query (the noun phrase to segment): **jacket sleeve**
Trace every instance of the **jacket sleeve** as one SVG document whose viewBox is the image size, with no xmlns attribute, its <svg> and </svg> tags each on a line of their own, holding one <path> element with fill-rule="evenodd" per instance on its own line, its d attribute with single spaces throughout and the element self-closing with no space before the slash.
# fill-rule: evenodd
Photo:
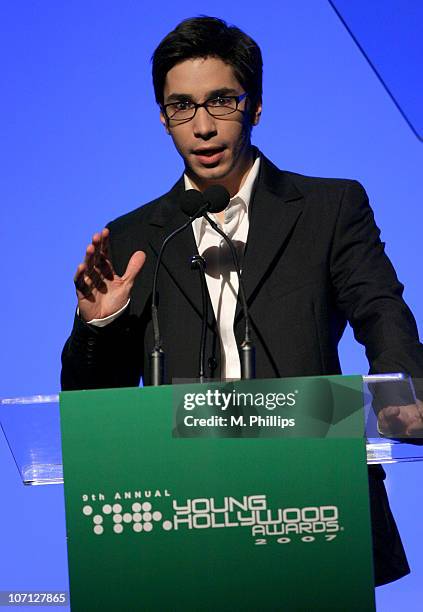
<svg viewBox="0 0 423 612">
<path fill-rule="evenodd" d="M 384 244 L 380 240 L 380 232 L 377 226 L 365 190 L 357 181 L 348 181 L 340 204 L 331 253 L 331 274 L 338 307 L 342 310 L 353 329 L 356 340 L 365 346 L 366 353 L 370 366 L 370 373 L 384 373 L 403 372 L 416 378 L 423 378 L 423 347 L 419 340 L 416 323 L 409 308 L 402 298 L 403 286 L 399 281 L 392 265 L 384 250 Z"/>
<path fill-rule="evenodd" d="M 65 345 L 62 354 L 61 389 L 66 390 L 139 386 L 143 368 L 142 359 L 143 352 L 141 347 L 136 348 L 133 339 L 137 336 L 135 328 L 137 322 L 129 313 L 129 308 L 120 317 L 105 327 L 101 328 L 88 325 L 76 314 L 72 331 Z"/>
</svg>

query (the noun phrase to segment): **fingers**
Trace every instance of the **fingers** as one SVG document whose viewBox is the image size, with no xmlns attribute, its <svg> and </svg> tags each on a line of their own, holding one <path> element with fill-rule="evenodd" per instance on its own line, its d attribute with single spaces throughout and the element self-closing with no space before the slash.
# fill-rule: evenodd
<svg viewBox="0 0 423 612">
<path fill-rule="evenodd" d="M 109 258 L 109 232 L 108 228 L 104 228 L 101 232 L 98 232 L 93 235 L 91 244 L 87 245 L 84 261 L 78 267 L 74 277 L 74 281 L 76 288 L 83 296 L 87 298 L 91 295 L 93 290 L 96 289 L 103 293 L 107 291 L 105 280 L 113 280 L 114 276 L 114 271 Z"/>
<path fill-rule="evenodd" d="M 125 273 L 121 278 L 115 274 L 114 270 L 109 257 L 109 232 L 108 228 L 104 228 L 101 232 L 98 232 L 93 235 L 91 243 L 87 246 L 84 260 L 78 267 L 74 277 L 74 281 L 79 298 L 83 297 L 93 301 L 93 290 L 106 294 L 108 290 L 114 288 L 128 286 L 128 291 L 131 289 L 136 277 L 145 263 L 146 256 L 143 251 L 136 251 L 131 257 L 128 263 Z"/>
<path fill-rule="evenodd" d="M 108 228 L 103 228 L 103 229 L 100 235 L 101 237 L 101 250 L 103 255 L 107 258 L 109 257 L 109 238 L 110 232 Z"/>
<path fill-rule="evenodd" d="M 379 425 L 383 433 L 390 434 L 394 434 L 401 433 L 404 429 L 404 424 L 401 418 L 401 412 L 399 406 L 387 406 L 380 411 L 378 415 L 378 419 Z"/>
<path fill-rule="evenodd" d="M 109 232 L 108 228 L 104 228 L 101 232 L 94 235 L 92 243 L 95 249 L 93 256 L 94 265 L 101 276 L 108 280 L 112 280 L 115 274 L 109 256 Z"/>
<path fill-rule="evenodd" d="M 401 410 L 399 406 L 388 406 L 383 409 L 383 416 L 388 420 L 396 420 L 400 417 L 401 411 Z"/>
<path fill-rule="evenodd" d="M 74 282 L 77 292 L 81 294 L 84 298 L 94 301 L 92 294 L 93 290 L 95 289 L 101 293 L 107 293 L 107 287 L 102 277 L 94 267 L 89 272 L 85 263 L 81 263 L 78 267 L 74 277 Z"/>
<path fill-rule="evenodd" d="M 109 259 L 101 253 L 94 257 L 94 264 L 93 269 L 102 277 L 108 280 L 113 280 L 115 273 L 112 265 Z"/>
<path fill-rule="evenodd" d="M 74 282 L 76 289 L 82 292 L 84 291 L 84 274 L 86 270 L 86 263 L 82 263 L 78 265 L 78 266 L 74 276 Z"/>
<path fill-rule="evenodd" d="M 74 282 L 78 297 L 78 299 L 82 297 L 87 299 L 91 301 L 94 299 L 92 295 L 93 286 L 89 278 L 86 274 L 87 270 L 87 266 L 85 262 L 80 264 L 77 268 L 74 278 Z"/>
<path fill-rule="evenodd" d="M 109 251 L 109 237 L 110 233 L 108 228 L 104 228 L 100 235 L 100 245 L 98 258 L 97 265 L 99 269 L 101 274 L 106 278 L 110 280 L 114 277 L 114 271 L 110 260 Z"/>
<path fill-rule="evenodd" d="M 93 235 L 91 243 L 87 248 L 86 253 L 86 258 L 93 259 L 95 264 L 99 257 L 109 258 L 109 237 L 110 231 L 105 227 L 101 232 L 97 232 Z"/>
<path fill-rule="evenodd" d="M 142 268 L 145 262 L 146 258 L 146 254 L 142 251 L 136 251 L 131 257 L 129 261 L 124 275 L 123 275 L 122 279 L 130 283 L 131 287 L 134 282 L 136 277 Z"/>
<path fill-rule="evenodd" d="M 401 406 L 389 406 L 382 409 L 378 415 L 378 421 L 380 429 L 384 435 L 396 437 L 404 437 L 423 433 L 423 423 L 422 414 L 420 414 L 419 407 L 415 404 Z"/>
</svg>

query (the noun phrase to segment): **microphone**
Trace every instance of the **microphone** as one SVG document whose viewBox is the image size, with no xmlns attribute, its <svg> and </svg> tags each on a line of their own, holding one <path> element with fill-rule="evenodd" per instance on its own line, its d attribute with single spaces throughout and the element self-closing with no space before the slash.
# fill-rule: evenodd
<svg viewBox="0 0 423 612">
<path fill-rule="evenodd" d="M 195 189 L 190 189 L 185 191 L 182 199 L 180 202 L 180 208 L 189 218 L 193 220 L 198 217 L 202 215 L 202 210 L 204 206 L 204 200 L 202 196 L 201 192 Z"/>
<path fill-rule="evenodd" d="M 157 302 L 157 285 L 158 273 L 164 251 L 169 242 L 193 223 L 194 219 L 204 214 L 207 210 L 207 206 L 204 202 L 202 194 L 194 188 L 185 192 L 182 206 L 187 208 L 188 212 L 189 220 L 166 237 L 162 245 L 158 255 L 153 279 L 152 298 L 152 303 L 151 307 L 154 341 L 154 347 L 150 355 L 151 369 L 151 381 L 153 386 L 158 386 L 163 384 L 164 372 L 164 352 L 162 348 L 162 343 L 159 326 Z"/>
<path fill-rule="evenodd" d="M 190 189 L 185 192 L 186 196 L 181 202 L 181 210 L 189 217 L 193 219 L 203 216 L 206 212 L 218 213 L 224 210 L 228 204 L 230 198 L 229 194 L 225 188 L 219 185 L 214 185 L 205 190 L 203 194 L 195 189 Z M 208 198 L 203 198 L 206 193 Z"/>
<path fill-rule="evenodd" d="M 204 216 L 212 227 L 226 242 L 231 252 L 239 283 L 239 293 L 245 320 L 245 330 L 244 339 L 240 347 L 241 377 L 243 380 L 255 378 L 255 348 L 251 340 L 250 324 L 250 320 L 245 292 L 238 260 L 235 248 L 232 241 L 210 217 L 206 212 Z M 226 208 L 230 200 L 230 196 L 227 190 L 221 185 L 212 185 L 203 192 L 203 197 L 208 205 L 208 211 L 213 212 L 221 212 Z"/>
<path fill-rule="evenodd" d="M 226 188 L 221 185 L 212 185 L 206 189 L 203 193 L 203 198 L 207 205 L 207 211 L 213 213 L 217 213 L 221 212 L 228 206 L 230 199 L 229 193 Z"/>
</svg>

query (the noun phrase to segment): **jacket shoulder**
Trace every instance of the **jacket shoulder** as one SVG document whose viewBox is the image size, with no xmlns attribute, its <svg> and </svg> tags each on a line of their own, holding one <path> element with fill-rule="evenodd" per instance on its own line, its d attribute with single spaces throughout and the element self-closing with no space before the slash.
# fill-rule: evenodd
<svg viewBox="0 0 423 612">
<path fill-rule="evenodd" d="M 367 195 L 363 187 L 357 180 L 346 178 L 331 178 L 327 177 L 311 176 L 278 168 L 269 160 L 263 156 L 263 164 L 260 177 L 263 184 L 277 196 L 281 196 L 285 199 L 296 199 L 302 196 L 310 203 L 315 202 L 321 205 L 325 202 L 334 204 L 342 202 L 345 199 L 354 201 L 357 199 L 363 201 L 367 200 Z"/>
<path fill-rule="evenodd" d="M 347 194 L 352 197 L 357 197 L 361 199 L 367 199 L 367 194 L 362 184 L 358 180 L 347 178 L 338 178 L 311 176 L 288 171 L 280 171 L 286 176 L 287 180 L 292 181 L 300 192 L 307 197 L 318 197 L 325 196 L 326 198 L 340 200 Z"/>
</svg>

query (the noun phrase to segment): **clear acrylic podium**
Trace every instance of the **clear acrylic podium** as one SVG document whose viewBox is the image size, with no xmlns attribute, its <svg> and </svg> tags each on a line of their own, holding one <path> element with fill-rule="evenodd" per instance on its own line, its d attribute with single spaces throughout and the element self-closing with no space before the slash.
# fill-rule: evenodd
<svg viewBox="0 0 423 612">
<path fill-rule="evenodd" d="M 0 423 L 24 485 L 63 484 L 59 403 L 59 395 L 38 395 L 34 396 L 0 400 Z M 363 397 L 365 424 L 365 435 L 367 439 L 367 464 L 423 461 L 423 439 L 414 438 L 412 443 L 408 443 L 407 438 L 389 438 L 381 434 L 378 430 L 375 405 L 395 406 L 399 403 L 404 405 L 416 399 L 415 386 L 417 381 L 413 381 L 401 374 L 363 376 Z"/>
</svg>

